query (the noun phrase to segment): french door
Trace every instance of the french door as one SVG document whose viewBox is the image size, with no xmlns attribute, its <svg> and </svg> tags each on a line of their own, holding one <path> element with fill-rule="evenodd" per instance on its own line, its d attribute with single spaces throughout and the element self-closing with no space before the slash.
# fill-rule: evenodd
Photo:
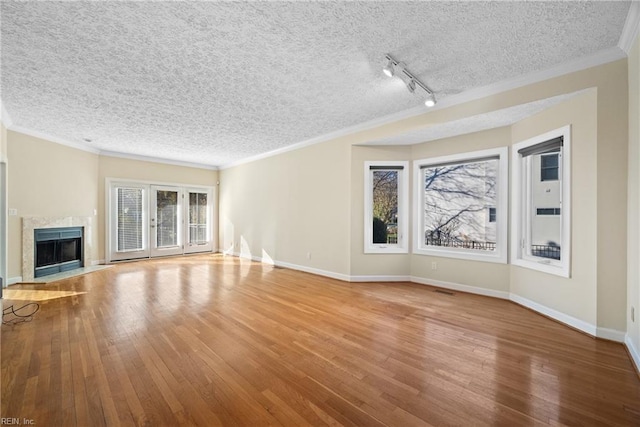
<svg viewBox="0 0 640 427">
<path fill-rule="evenodd" d="M 182 232 L 182 217 L 181 213 L 182 195 L 181 189 L 176 187 L 162 186 L 150 186 L 150 221 L 149 225 L 150 229 L 150 256 L 156 256 L 177 255 L 183 253 Z"/>
<path fill-rule="evenodd" d="M 158 185 L 122 182 L 108 183 L 109 189 L 109 261 L 175 255 L 213 250 L 212 215 L 212 188 L 190 188 L 168 185 Z"/>
<path fill-rule="evenodd" d="M 212 229 L 211 223 L 212 213 L 212 191 L 209 189 L 186 188 L 185 193 L 186 229 L 186 244 L 184 249 L 184 253 L 200 252 L 213 250 Z"/>
</svg>

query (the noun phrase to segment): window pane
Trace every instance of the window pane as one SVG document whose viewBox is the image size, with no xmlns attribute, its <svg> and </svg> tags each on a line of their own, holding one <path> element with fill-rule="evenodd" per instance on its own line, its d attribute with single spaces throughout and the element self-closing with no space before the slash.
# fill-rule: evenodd
<svg viewBox="0 0 640 427">
<path fill-rule="evenodd" d="M 194 244 L 203 244 L 208 242 L 207 233 L 207 193 L 193 193 L 189 193 L 189 243 Z"/>
<path fill-rule="evenodd" d="M 178 242 L 178 222 L 177 218 L 178 200 L 178 191 L 171 191 L 157 190 L 157 247 L 177 246 Z"/>
<path fill-rule="evenodd" d="M 398 170 L 372 170 L 373 214 L 373 244 L 398 244 L 398 195 L 399 187 Z"/>
<path fill-rule="evenodd" d="M 538 180 L 534 175 L 529 178 L 530 185 L 531 202 L 530 234 L 530 246 L 527 253 L 532 256 L 560 260 L 561 256 L 561 207 L 561 179 L 558 166 L 559 154 L 550 155 L 538 154 L 525 157 L 533 165 L 530 169 L 532 174 L 541 167 L 541 172 L 554 171 L 546 176 L 553 176 L 554 180 L 544 179 Z M 551 169 L 544 169 L 544 165 L 551 165 Z"/>
<path fill-rule="evenodd" d="M 491 208 L 497 205 L 497 194 L 496 190 L 499 159 L 490 159 L 481 161 L 465 162 L 423 168 L 422 175 L 424 186 L 424 231 L 424 245 L 488 251 L 494 251 L 496 247 L 496 222 L 492 221 Z"/>
<path fill-rule="evenodd" d="M 138 188 L 117 188 L 117 251 L 122 251 L 143 250 L 143 234 L 142 230 L 143 222 L 143 190 Z"/>
</svg>

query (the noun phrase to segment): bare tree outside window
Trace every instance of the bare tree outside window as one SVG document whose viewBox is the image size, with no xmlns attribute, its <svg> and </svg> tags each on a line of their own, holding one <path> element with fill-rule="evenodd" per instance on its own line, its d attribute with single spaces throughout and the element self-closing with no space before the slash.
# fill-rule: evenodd
<svg viewBox="0 0 640 427">
<path fill-rule="evenodd" d="M 494 158 L 478 161 L 423 167 L 422 172 L 424 187 L 424 241 L 425 245 L 493 251 L 496 247 L 496 223 L 490 220 L 489 208 L 497 205 L 496 188 L 499 160 Z"/>
<path fill-rule="evenodd" d="M 398 170 L 374 170 L 372 179 L 373 205 L 373 244 L 397 243 L 397 238 L 398 191 Z"/>
</svg>

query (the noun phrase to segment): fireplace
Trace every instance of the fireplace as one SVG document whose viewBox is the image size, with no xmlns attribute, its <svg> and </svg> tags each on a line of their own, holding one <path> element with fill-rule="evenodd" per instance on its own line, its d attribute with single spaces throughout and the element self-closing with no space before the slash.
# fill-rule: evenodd
<svg viewBox="0 0 640 427">
<path fill-rule="evenodd" d="M 34 245 L 35 249 L 34 260 L 34 277 L 39 277 L 79 268 L 84 266 L 83 247 L 83 236 L 84 232 L 83 227 L 67 227 L 63 228 L 56 228 L 34 229 Z"/>
</svg>

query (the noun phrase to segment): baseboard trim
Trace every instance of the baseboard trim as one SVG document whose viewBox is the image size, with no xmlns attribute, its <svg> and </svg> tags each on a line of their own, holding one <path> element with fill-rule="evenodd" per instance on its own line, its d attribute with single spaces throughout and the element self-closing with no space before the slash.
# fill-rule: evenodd
<svg viewBox="0 0 640 427">
<path fill-rule="evenodd" d="M 505 291 L 501 291 L 490 289 L 459 284 L 455 283 L 423 278 L 414 276 L 411 276 L 411 282 L 453 290 L 502 299 L 509 299 L 509 293 Z"/>
<path fill-rule="evenodd" d="M 610 329 L 609 328 L 597 327 L 596 330 L 596 337 L 620 343 L 625 343 L 626 333 L 622 331 Z"/>
<path fill-rule="evenodd" d="M 275 266 L 282 267 L 309 273 L 323 276 L 343 281 L 349 282 L 351 277 L 348 275 L 315 268 L 311 267 L 303 266 L 285 262 L 279 261 L 274 261 Z"/>
<path fill-rule="evenodd" d="M 632 361 L 635 365 L 636 371 L 640 378 L 640 352 L 634 346 L 630 336 L 626 334 L 624 341 L 626 347 Z"/>
<path fill-rule="evenodd" d="M 237 257 L 243 259 L 247 259 L 253 261 L 290 269 L 327 277 L 348 282 L 350 281 L 350 276 L 343 274 L 301 265 L 270 259 L 264 259 L 261 257 L 240 253 L 236 252 L 226 251 L 224 255 Z"/>
<path fill-rule="evenodd" d="M 264 261 L 259 257 L 233 252 L 226 252 L 225 254 L 247 259 L 258 262 L 266 262 L 276 266 L 323 276 L 347 282 L 409 282 L 463 292 L 502 299 L 511 301 L 573 328 L 592 336 L 626 344 L 636 364 L 640 367 L 638 352 L 629 343 L 628 336 L 622 331 L 599 327 L 528 299 L 506 291 L 502 291 L 425 278 L 414 276 L 390 275 L 379 275 L 353 276 L 305 266 L 279 261 L 268 260 Z"/>
<path fill-rule="evenodd" d="M 350 282 L 356 282 L 360 283 L 365 282 L 411 282 L 411 276 L 393 275 L 367 275 L 365 276 L 361 275 L 356 276 L 350 276 L 349 279 Z"/>
<path fill-rule="evenodd" d="M 7 285 L 11 285 L 22 282 L 22 276 L 16 276 L 18 277 L 8 278 L 7 283 Z"/>
<path fill-rule="evenodd" d="M 103 259 L 99 259 L 101 260 L 94 260 L 90 262 L 91 266 L 99 265 L 103 265 L 106 264 L 105 260 Z"/>
<path fill-rule="evenodd" d="M 596 326 L 584 321 L 568 315 L 528 299 L 512 293 L 510 296 L 510 300 L 518 304 L 558 321 L 595 337 L 597 336 L 597 330 Z"/>
</svg>

